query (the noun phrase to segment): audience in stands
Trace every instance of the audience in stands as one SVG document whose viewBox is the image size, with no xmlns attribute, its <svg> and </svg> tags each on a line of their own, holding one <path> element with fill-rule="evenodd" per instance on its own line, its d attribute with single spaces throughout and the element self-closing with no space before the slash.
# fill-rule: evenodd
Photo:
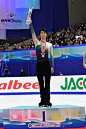
<svg viewBox="0 0 86 129">
<path fill-rule="evenodd" d="M 27 49 L 31 49 L 31 46 L 29 45 L 28 44 Z"/>
<path fill-rule="evenodd" d="M 27 49 L 25 44 L 22 49 Z"/>
<path fill-rule="evenodd" d="M 19 44 L 18 46 L 18 50 L 21 50 L 21 46 Z"/>
<path fill-rule="evenodd" d="M 6 44 L 0 45 L 0 51 L 6 51 L 4 50 L 8 49 L 9 45 L 10 44 L 6 42 Z"/>
<path fill-rule="evenodd" d="M 35 48 L 35 45 L 33 41 L 31 41 L 31 49 Z"/>
<path fill-rule="evenodd" d="M 66 31 L 64 28 L 62 30 L 60 27 L 59 31 L 54 32 L 52 31 L 50 35 L 47 35 L 47 42 L 53 43 L 52 44 L 52 46 L 55 47 L 71 45 L 77 45 L 86 44 L 86 23 L 84 24 L 79 23 L 81 24 L 77 25 L 73 26 L 75 27 L 69 26 Z M 15 43 L 12 50 L 16 50 L 27 49 L 33 49 L 35 48 L 35 44 L 34 43 L 32 39 L 31 42 L 27 44 L 27 47 L 23 41 L 22 44 L 17 47 L 16 47 Z M 6 44 L 0 45 L 0 51 L 5 51 L 5 49 L 7 49 L 9 45 L 7 42 Z"/>
<path fill-rule="evenodd" d="M 22 41 L 21 48 L 24 49 L 25 43 L 24 45 L 24 41 L 23 43 Z"/>
<path fill-rule="evenodd" d="M 12 50 L 18 50 L 16 47 L 16 45 L 14 45 Z"/>
<path fill-rule="evenodd" d="M 85 24 L 81 24 L 81 22 L 79 25 L 75 25 L 74 28 L 71 26 L 68 27 L 66 31 L 63 27 L 62 31 L 60 27 L 59 31 L 55 32 L 52 32 L 50 35 L 49 39 L 46 40 L 51 43 L 53 43 L 51 44 L 55 47 L 60 46 L 73 45 L 86 44 L 86 22 Z"/>
</svg>

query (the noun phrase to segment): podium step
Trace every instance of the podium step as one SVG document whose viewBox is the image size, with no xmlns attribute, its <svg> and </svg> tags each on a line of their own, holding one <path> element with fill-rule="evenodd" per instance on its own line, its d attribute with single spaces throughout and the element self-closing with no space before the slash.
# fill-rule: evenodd
<svg viewBox="0 0 86 129">
<path fill-rule="evenodd" d="M 85 108 L 83 107 L 68 105 L 62 105 L 56 106 L 58 105 L 54 105 L 51 107 L 41 108 L 37 106 L 21 106 L 7 109 L 3 109 L 3 128 L 6 129 L 30 129 L 28 128 L 37 129 L 43 129 L 47 128 L 52 129 L 72 128 L 76 128 L 85 127 Z"/>
</svg>

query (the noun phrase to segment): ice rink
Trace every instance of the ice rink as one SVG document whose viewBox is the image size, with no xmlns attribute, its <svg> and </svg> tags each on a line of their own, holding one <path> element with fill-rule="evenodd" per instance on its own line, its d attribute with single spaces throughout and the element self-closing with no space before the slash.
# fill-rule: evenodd
<svg viewBox="0 0 86 129">
<path fill-rule="evenodd" d="M 4 109 L 18 106 L 38 106 L 38 104 L 40 101 L 40 95 L 9 95 L 3 96 L 4 95 L 0 96 L 0 109 Z M 51 101 L 53 105 L 72 105 L 85 107 L 85 112 L 86 110 L 86 95 L 51 95 Z"/>
</svg>

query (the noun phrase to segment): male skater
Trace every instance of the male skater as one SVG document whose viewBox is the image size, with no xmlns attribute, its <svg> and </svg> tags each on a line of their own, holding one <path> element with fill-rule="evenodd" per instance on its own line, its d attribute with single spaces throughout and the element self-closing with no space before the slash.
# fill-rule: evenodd
<svg viewBox="0 0 86 129">
<path fill-rule="evenodd" d="M 41 38 L 40 42 L 36 37 L 36 35 L 33 28 L 32 23 L 31 17 L 27 17 L 27 19 L 29 19 L 31 31 L 33 40 L 35 44 L 36 50 L 37 59 L 36 66 L 37 77 L 39 82 L 40 89 L 40 93 L 41 101 L 39 104 L 39 106 L 50 106 L 51 108 L 52 104 L 51 102 L 50 104 L 50 85 L 51 71 L 53 74 L 54 70 L 54 64 L 53 51 L 52 44 L 47 42 L 46 41 L 47 34 L 47 30 L 44 28 L 39 31 L 39 33 Z M 48 60 L 48 58 L 49 54 L 51 59 L 51 66 L 52 64 L 51 68 Z M 43 77 L 45 77 L 45 88 L 44 86 L 44 82 Z"/>
</svg>

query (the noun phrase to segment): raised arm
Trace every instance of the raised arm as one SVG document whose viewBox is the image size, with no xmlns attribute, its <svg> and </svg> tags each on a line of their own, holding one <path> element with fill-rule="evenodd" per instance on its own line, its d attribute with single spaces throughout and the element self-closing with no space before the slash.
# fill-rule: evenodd
<svg viewBox="0 0 86 129">
<path fill-rule="evenodd" d="M 33 7 L 31 9 L 29 8 L 28 16 L 26 22 L 27 25 L 30 25 L 30 27 L 32 35 L 33 40 L 35 44 L 35 47 L 38 43 L 39 45 L 39 41 L 36 37 L 36 33 L 35 35 L 34 28 L 33 27 L 31 18 Z"/>
<path fill-rule="evenodd" d="M 33 40 L 36 46 L 39 42 L 39 41 L 36 36 L 34 29 L 32 24 L 30 24 L 30 27 L 32 35 Z"/>
</svg>

